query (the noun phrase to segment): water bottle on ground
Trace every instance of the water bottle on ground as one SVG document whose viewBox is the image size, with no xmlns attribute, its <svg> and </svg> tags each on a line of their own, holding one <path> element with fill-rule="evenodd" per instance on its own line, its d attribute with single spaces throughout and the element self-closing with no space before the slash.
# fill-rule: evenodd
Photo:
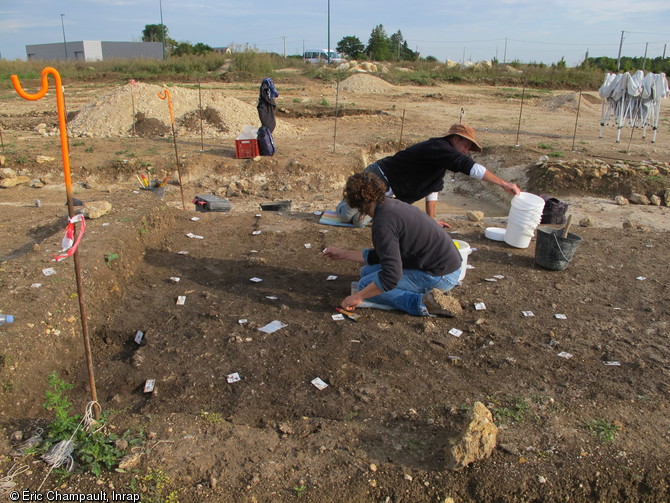
<svg viewBox="0 0 670 503">
<path fill-rule="evenodd" d="M 15 316 L 11 315 L 0 314 L 0 326 L 4 325 L 6 323 L 13 323 L 14 321 L 14 317 Z"/>
</svg>

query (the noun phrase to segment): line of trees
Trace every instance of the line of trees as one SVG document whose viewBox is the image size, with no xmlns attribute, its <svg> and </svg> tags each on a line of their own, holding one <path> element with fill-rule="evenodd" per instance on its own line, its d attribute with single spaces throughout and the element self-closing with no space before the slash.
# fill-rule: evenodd
<svg viewBox="0 0 670 503">
<path fill-rule="evenodd" d="M 213 48 L 206 44 L 200 42 L 193 44 L 184 41 L 178 42 L 168 36 L 168 28 L 162 24 L 147 24 L 142 32 L 142 42 L 163 42 L 164 38 L 166 52 L 170 55 L 174 56 L 195 55 L 203 55 L 213 51 Z"/>
<path fill-rule="evenodd" d="M 367 46 L 362 43 L 358 37 L 354 36 L 344 36 L 337 45 L 336 50 L 340 53 L 345 55 L 351 59 L 370 59 L 376 61 L 414 61 L 419 59 L 419 53 L 410 49 L 400 30 L 388 37 L 384 25 L 380 24 L 374 27 L 369 38 Z"/>
<path fill-rule="evenodd" d="M 670 74 L 670 59 L 659 57 L 653 58 L 633 57 L 621 57 L 619 72 L 632 72 L 643 69 L 648 72 Z M 617 58 L 603 57 L 588 57 L 581 66 L 584 68 L 595 68 L 610 72 L 617 72 Z"/>
</svg>

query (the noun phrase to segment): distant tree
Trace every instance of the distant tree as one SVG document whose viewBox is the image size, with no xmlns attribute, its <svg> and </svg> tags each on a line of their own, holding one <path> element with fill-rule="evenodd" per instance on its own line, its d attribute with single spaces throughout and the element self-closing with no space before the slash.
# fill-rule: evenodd
<svg viewBox="0 0 670 503">
<path fill-rule="evenodd" d="M 380 24 L 373 28 L 367 45 L 366 52 L 369 58 L 376 61 L 388 61 L 391 57 L 391 53 L 389 41 L 384 27 Z"/>
<path fill-rule="evenodd" d="M 167 43 L 168 35 L 168 29 L 165 25 L 161 24 L 149 24 L 145 26 L 142 32 L 142 42 L 162 42 L 164 36 Z M 163 33 L 162 29 L 164 29 L 164 35 Z"/>
<path fill-rule="evenodd" d="M 430 55 L 425 58 L 425 61 L 430 62 L 436 62 L 438 61 L 437 58 L 431 55 Z"/>
<path fill-rule="evenodd" d="M 341 39 L 338 43 L 336 47 L 336 51 L 350 58 L 355 59 L 360 58 L 360 55 L 364 53 L 365 47 L 358 37 L 354 36 L 346 36 Z"/>
</svg>

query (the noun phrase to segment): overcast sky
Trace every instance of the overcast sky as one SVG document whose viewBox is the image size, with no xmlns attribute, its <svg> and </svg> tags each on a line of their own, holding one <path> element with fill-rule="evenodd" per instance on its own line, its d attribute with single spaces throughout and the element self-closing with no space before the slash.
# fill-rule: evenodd
<svg viewBox="0 0 670 503">
<path fill-rule="evenodd" d="M 145 24 L 159 24 L 161 12 L 170 37 L 178 41 L 202 42 L 214 47 L 232 45 L 289 54 L 301 54 L 304 48 L 334 48 L 344 36 L 356 36 L 366 45 L 373 28 L 382 23 L 388 36 L 400 30 L 409 47 L 424 56 L 432 55 L 440 60 L 475 61 L 497 57 L 499 61 L 510 61 L 554 63 L 564 57 L 570 67 L 580 63 L 588 50 L 590 56 L 617 57 L 622 30 L 624 34 L 622 55 L 643 57 L 646 49 L 648 58 L 663 56 L 665 44 L 670 43 L 670 0 L 467 0 L 456 2 L 444 0 L 250 0 L 245 2 L 240 0 L 45 0 L 39 1 L 0 0 L 0 56 L 5 59 L 26 59 L 26 44 L 63 43 L 63 26 L 66 41 L 96 40 L 111 41 L 139 41 Z M 670 48 L 665 48 L 666 57 L 670 57 Z"/>
</svg>

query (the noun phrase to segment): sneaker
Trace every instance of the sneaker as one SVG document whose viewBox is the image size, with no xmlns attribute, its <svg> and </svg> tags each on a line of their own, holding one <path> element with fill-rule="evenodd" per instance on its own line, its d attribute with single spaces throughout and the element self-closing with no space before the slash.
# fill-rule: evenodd
<svg viewBox="0 0 670 503">
<path fill-rule="evenodd" d="M 437 289 L 434 289 L 423 296 L 423 302 L 430 314 L 439 316 L 452 317 L 459 316 L 462 312 L 462 308 L 459 301 L 455 298 Z"/>
</svg>

